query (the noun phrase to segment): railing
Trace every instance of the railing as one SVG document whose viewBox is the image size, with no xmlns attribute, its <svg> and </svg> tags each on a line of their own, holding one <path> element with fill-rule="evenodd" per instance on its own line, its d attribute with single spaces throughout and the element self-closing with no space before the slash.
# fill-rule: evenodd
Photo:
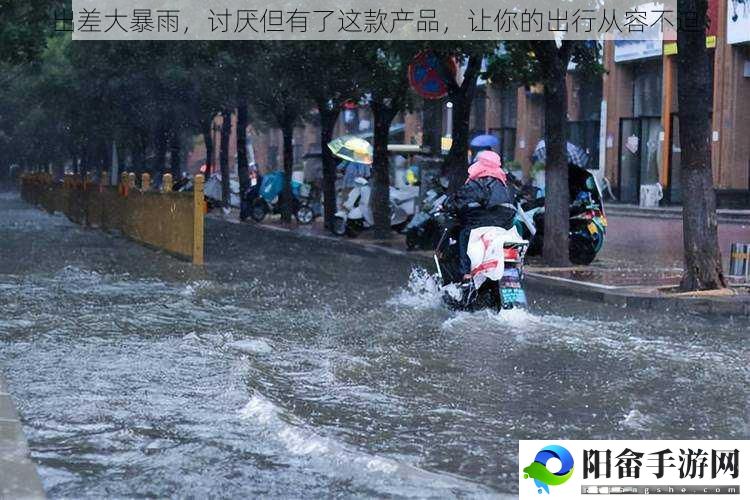
<svg viewBox="0 0 750 500">
<path fill-rule="evenodd" d="M 127 237 L 151 247 L 160 249 L 201 266 L 204 260 L 204 226 L 205 204 L 203 196 L 203 175 L 195 175 L 193 193 L 172 192 L 172 175 L 164 174 L 162 191 L 152 190 L 150 174 L 142 174 L 140 189 L 135 184 L 136 175 L 132 173 L 123 173 L 118 186 L 108 186 L 105 179 L 99 184 L 92 182 L 90 178 L 68 175 L 61 181 L 54 181 L 51 175 L 44 173 L 23 174 L 21 181 L 21 195 L 25 201 L 39 206 L 52 213 L 57 212 L 65 214 L 71 221 L 83 225 L 99 228 L 105 231 L 118 231 Z"/>
</svg>

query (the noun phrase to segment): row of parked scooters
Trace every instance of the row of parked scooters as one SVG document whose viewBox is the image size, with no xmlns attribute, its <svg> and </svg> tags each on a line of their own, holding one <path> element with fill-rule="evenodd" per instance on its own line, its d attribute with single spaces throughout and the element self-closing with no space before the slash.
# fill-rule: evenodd
<svg viewBox="0 0 750 500">
<path fill-rule="evenodd" d="M 390 203 L 391 225 L 394 230 L 405 234 L 407 248 L 428 250 L 436 247 L 445 228 L 450 224 L 446 214 L 439 210 L 447 194 L 447 181 L 435 180 L 420 201 L 420 186 L 390 187 Z M 603 246 L 607 224 L 600 190 L 594 178 L 588 171 L 573 164 L 569 164 L 570 212 L 570 261 L 578 265 L 589 265 Z M 515 228 L 523 238 L 529 241 L 528 255 L 539 255 L 543 252 L 544 229 L 544 199 L 539 190 L 530 184 L 522 184 L 510 174 L 509 178 L 517 190 Z M 374 225 L 373 213 L 370 204 L 372 189 L 367 179 L 358 177 L 335 215 L 332 231 L 335 235 L 354 237 Z M 279 197 L 283 188 L 284 172 L 274 171 L 265 175 L 246 192 L 241 217 L 260 222 L 269 214 L 279 214 Z M 310 185 L 292 180 L 293 201 L 292 212 L 300 224 L 310 224 L 322 214 L 321 196 Z M 221 183 L 212 177 L 208 182 Z"/>
<path fill-rule="evenodd" d="M 335 235 L 355 237 L 362 231 L 374 226 L 374 221 L 370 205 L 371 189 L 368 179 L 360 177 L 355 180 L 354 187 L 349 190 L 345 199 L 336 213 L 332 229 Z M 279 199 L 283 188 L 284 174 L 280 171 L 274 171 L 265 175 L 245 193 L 242 205 L 241 219 L 250 218 L 257 222 L 263 221 L 267 215 L 280 213 Z M 402 231 L 414 216 L 418 209 L 420 190 L 418 186 L 406 186 L 402 188 L 390 187 L 391 220 L 392 226 L 396 231 Z M 292 212 L 298 222 L 305 225 L 310 224 L 318 217 L 322 215 L 322 207 L 320 193 L 309 184 L 292 180 L 291 185 L 293 198 L 292 203 Z"/>
</svg>

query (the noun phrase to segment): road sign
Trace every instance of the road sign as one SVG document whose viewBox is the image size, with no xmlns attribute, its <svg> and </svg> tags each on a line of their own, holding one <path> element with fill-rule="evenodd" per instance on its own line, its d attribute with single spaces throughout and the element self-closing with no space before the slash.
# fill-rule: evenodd
<svg viewBox="0 0 750 500">
<path fill-rule="evenodd" d="M 408 71 L 410 84 L 415 91 L 422 97 L 426 99 L 439 99 L 448 94 L 448 86 L 439 68 L 441 62 L 437 55 L 431 51 L 421 51 L 415 57 L 409 66 Z M 457 66 L 454 59 L 450 58 L 448 64 L 450 75 L 454 79 L 457 72 Z"/>
</svg>

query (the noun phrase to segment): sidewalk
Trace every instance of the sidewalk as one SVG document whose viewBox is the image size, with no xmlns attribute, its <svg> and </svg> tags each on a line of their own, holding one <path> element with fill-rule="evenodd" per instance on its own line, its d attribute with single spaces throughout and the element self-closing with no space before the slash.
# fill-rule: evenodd
<svg viewBox="0 0 750 500">
<path fill-rule="evenodd" d="M 677 293 L 673 289 L 679 284 L 682 272 L 682 248 L 681 225 L 669 220 L 650 221 L 645 218 L 610 217 L 610 226 L 605 247 L 591 265 L 560 268 L 543 267 L 540 257 L 527 258 L 527 282 L 529 286 L 577 296 L 583 299 L 611 303 L 622 306 L 655 309 L 681 309 L 699 313 L 750 316 L 750 287 L 740 286 L 721 291 Z M 364 231 L 356 238 L 339 238 L 325 230 L 320 218 L 307 227 L 294 222 L 283 226 L 278 217 L 269 217 L 261 224 L 250 222 L 240 223 L 236 211 L 227 216 L 213 212 L 209 216 L 237 224 L 246 224 L 272 230 L 293 232 L 301 236 L 346 242 L 373 250 L 410 256 L 428 268 L 434 265 L 432 251 L 407 251 L 403 234 L 394 234 L 391 240 L 375 240 L 370 231 Z M 750 242 L 750 227 L 733 224 L 723 238 L 743 237 Z"/>
<path fill-rule="evenodd" d="M 27 442 L 14 404 L 8 392 L 6 382 L 0 373 L 0 499 L 44 499 L 45 495 L 35 464 L 30 460 Z"/>
<path fill-rule="evenodd" d="M 624 204 L 613 202 L 606 203 L 605 208 L 608 215 L 648 218 L 673 219 L 682 219 L 682 206 L 668 206 L 652 208 L 643 208 L 638 205 L 628 204 Z M 729 224 L 733 223 L 750 225 L 750 210 L 730 209 L 717 209 L 717 219 L 719 223 L 724 223 Z"/>
</svg>

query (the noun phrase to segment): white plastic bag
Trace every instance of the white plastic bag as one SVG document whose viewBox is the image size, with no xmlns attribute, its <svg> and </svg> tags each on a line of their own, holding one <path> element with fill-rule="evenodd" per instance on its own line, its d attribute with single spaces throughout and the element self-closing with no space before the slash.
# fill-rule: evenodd
<svg viewBox="0 0 750 500">
<path fill-rule="evenodd" d="M 504 271 L 504 246 L 506 242 L 520 243 L 524 241 L 514 227 L 508 230 L 498 227 L 482 227 L 471 230 L 467 250 L 467 254 L 471 261 L 471 272 L 475 287 L 479 288 L 487 278 L 498 281 L 502 278 Z"/>
</svg>

